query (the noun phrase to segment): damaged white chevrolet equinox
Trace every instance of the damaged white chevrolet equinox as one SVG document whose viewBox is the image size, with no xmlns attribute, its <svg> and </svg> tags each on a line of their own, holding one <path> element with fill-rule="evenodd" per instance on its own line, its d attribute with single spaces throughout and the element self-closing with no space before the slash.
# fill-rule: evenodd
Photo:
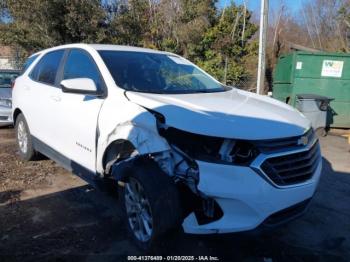
<svg viewBox="0 0 350 262">
<path fill-rule="evenodd" d="M 30 161 L 40 152 L 88 181 L 117 181 L 127 226 L 134 240 L 143 248 L 150 248 L 157 239 L 172 228 L 181 225 L 185 233 L 200 234 L 227 233 L 251 230 L 261 226 L 274 226 L 298 216 L 305 211 L 316 189 L 321 174 L 321 157 L 319 143 L 307 119 L 291 107 L 270 98 L 225 86 L 186 59 L 171 53 L 127 46 L 72 44 L 44 50 L 30 57 L 30 64 L 22 75 L 16 80 L 13 92 L 13 118 L 15 122 L 19 152 L 22 158 Z"/>
</svg>

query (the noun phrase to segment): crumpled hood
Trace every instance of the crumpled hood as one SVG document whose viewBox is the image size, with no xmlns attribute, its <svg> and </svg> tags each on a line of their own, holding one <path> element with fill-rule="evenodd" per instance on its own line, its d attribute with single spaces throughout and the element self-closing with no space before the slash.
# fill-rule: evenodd
<svg viewBox="0 0 350 262">
<path fill-rule="evenodd" d="M 12 89 L 10 88 L 4 88 L 0 87 L 0 98 L 5 99 L 11 99 L 12 97 Z"/>
<path fill-rule="evenodd" d="M 152 94 L 127 91 L 126 96 L 133 102 L 148 109 L 153 110 L 161 114 L 165 117 L 167 125 L 189 132 L 205 135 L 218 137 L 255 140 L 264 139 L 270 139 L 302 135 L 306 130 L 310 128 L 310 123 L 303 115 L 293 108 L 283 103 L 271 98 L 236 89 L 226 92 L 187 94 Z"/>
</svg>

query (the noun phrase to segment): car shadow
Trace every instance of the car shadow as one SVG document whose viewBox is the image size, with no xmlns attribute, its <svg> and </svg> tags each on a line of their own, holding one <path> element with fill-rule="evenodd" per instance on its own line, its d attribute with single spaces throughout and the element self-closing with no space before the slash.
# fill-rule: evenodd
<svg viewBox="0 0 350 262">
<path fill-rule="evenodd" d="M 350 259 L 349 250 L 349 240 L 345 228 L 349 228 L 350 200 L 349 188 L 350 184 L 350 174 L 334 171 L 330 162 L 323 158 L 323 175 L 311 206 L 309 210 L 304 216 L 281 227 L 255 234 L 245 233 L 205 236 L 197 236 L 184 234 L 181 230 L 171 232 L 168 237 L 158 244 L 152 252 L 145 253 L 135 247 L 128 237 L 128 233 L 118 206 L 118 200 L 112 186 L 101 191 L 87 185 L 37 197 L 21 200 L 21 191 L 6 191 L 0 193 L 0 260 L 55 260 L 60 259 L 92 261 L 126 261 L 128 255 L 199 256 L 215 257 L 222 261 L 320 261 L 345 261 Z"/>
</svg>

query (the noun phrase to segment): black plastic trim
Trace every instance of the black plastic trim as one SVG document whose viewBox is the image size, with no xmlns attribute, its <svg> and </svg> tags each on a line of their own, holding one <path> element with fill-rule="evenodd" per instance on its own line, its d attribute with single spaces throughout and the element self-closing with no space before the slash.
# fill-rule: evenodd
<svg viewBox="0 0 350 262">
<path fill-rule="evenodd" d="M 268 227 L 276 227 L 282 225 L 303 215 L 307 210 L 310 205 L 312 198 L 309 198 L 305 200 L 289 207 L 279 211 L 271 215 L 267 218 L 266 218 L 262 224 L 263 226 Z"/>
</svg>

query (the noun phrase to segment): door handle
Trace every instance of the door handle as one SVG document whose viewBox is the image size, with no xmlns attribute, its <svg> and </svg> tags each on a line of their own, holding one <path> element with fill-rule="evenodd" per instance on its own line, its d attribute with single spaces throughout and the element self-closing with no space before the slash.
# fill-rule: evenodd
<svg viewBox="0 0 350 262">
<path fill-rule="evenodd" d="M 52 95 L 51 98 L 53 100 L 57 102 L 61 101 L 61 97 Z"/>
</svg>

